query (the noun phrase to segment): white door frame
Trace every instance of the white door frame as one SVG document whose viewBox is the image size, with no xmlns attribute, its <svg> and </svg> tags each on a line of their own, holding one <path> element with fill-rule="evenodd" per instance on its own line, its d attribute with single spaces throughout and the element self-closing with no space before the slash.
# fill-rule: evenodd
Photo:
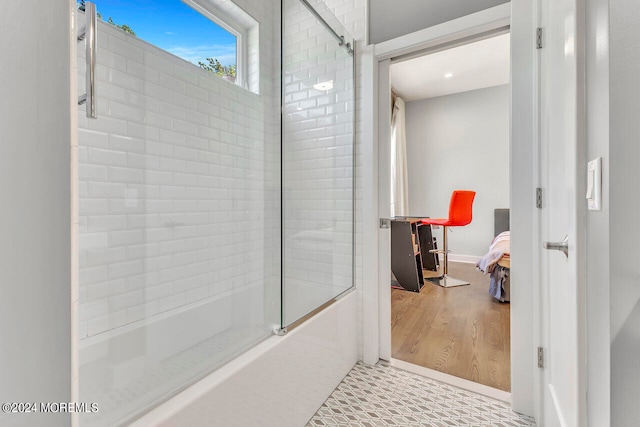
<svg viewBox="0 0 640 427">
<path fill-rule="evenodd" d="M 380 82 L 388 81 L 389 58 L 453 44 L 459 41 L 511 25 L 511 61 L 517 67 L 512 67 L 511 86 L 510 176 L 511 229 L 518 238 L 512 240 L 512 263 L 517 267 L 512 273 L 512 283 L 519 283 L 511 291 L 511 334 L 512 406 L 515 411 L 536 416 L 537 391 L 535 349 L 538 345 L 537 333 L 537 278 L 533 276 L 537 270 L 532 262 L 537 244 L 537 215 L 534 204 L 537 179 L 537 155 L 535 95 L 537 75 L 534 69 L 536 54 L 534 43 L 536 18 L 533 2 L 526 0 L 512 0 L 511 2 L 365 48 L 362 52 L 363 100 L 364 142 L 362 151 L 363 213 L 363 307 L 363 362 L 376 363 L 380 358 L 388 359 L 391 353 L 390 306 L 390 293 L 387 270 L 378 260 L 385 257 L 377 251 L 388 246 L 389 231 L 379 229 L 379 218 L 385 214 L 378 205 L 378 193 L 388 190 L 378 172 L 379 150 L 389 149 L 379 142 L 388 134 L 390 115 L 384 113 L 388 106 L 379 102 Z M 379 117 L 378 105 L 384 114 Z"/>
</svg>

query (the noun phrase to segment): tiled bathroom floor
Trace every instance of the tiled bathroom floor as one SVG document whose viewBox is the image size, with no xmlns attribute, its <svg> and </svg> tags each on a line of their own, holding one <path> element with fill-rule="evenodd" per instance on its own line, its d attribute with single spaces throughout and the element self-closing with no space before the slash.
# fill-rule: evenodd
<svg viewBox="0 0 640 427">
<path fill-rule="evenodd" d="M 401 427 L 425 426 L 442 427 L 472 426 L 513 427 L 535 427 L 535 422 L 532 418 L 512 412 L 508 404 L 500 401 L 432 380 L 392 367 L 357 364 L 345 378 L 308 423 L 307 427 L 331 427 L 335 426 L 362 427 L 394 426 Z"/>
</svg>

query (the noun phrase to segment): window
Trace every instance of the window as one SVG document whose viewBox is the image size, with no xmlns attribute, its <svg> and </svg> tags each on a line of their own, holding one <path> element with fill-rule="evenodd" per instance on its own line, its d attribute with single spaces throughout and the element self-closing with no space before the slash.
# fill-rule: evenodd
<svg viewBox="0 0 640 427">
<path fill-rule="evenodd" d="M 236 37 L 236 62 L 235 77 L 236 83 L 257 93 L 258 89 L 258 23 L 232 1 L 224 0 L 182 0 L 187 4 Z"/>
<path fill-rule="evenodd" d="M 138 0 L 96 0 L 98 17 L 124 31 L 225 79 L 258 93 L 258 69 L 257 58 L 258 40 L 258 23 L 234 3 L 227 0 L 146 0 L 142 2 Z M 78 8 L 84 10 L 85 0 L 77 0 Z"/>
</svg>

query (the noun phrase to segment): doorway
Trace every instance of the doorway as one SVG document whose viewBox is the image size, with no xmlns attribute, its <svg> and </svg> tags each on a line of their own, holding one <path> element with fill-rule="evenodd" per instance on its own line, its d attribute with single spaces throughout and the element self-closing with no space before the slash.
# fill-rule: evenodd
<svg viewBox="0 0 640 427">
<path fill-rule="evenodd" d="M 536 164 L 535 90 L 534 79 L 536 47 L 530 40 L 535 40 L 537 17 L 528 2 L 501 5 L 405 36 L 362 49 L 363 85 L 372 89 L 363 91 L 363 115 L 373 126 L 366 128 L 365 138 L 370 138 L 375 144 L 363 145 L 363 205 L 362 214 L 364 227 L 363 240 L 363 360 L 367 363 L 391 360 L 391 289 L 389 285 L 390 233 L 384 220 L 390 216 L 388 203 L 378 203 L 390 193 L 387 162 L 378 161 L 389 158 L 390 110 L 390 102 L 379 102 L 390 89 L 389 70 L 392 58 L 449 47 L 510 29 L 512 47 L 510 149 L 510 228 L 519 238 L 511 241 L 512 255 L 511 263 L 518 263 L 518 269 L 513 271 L 511 279 L 523 284 L 516 289 L 511 289 L 511 404 L 514 411 L 531 415 L 540 412 L 536 395 L 535 356 L 536 317 L 538 276 L 535 267 L 537 259 L 533 249 L 537 243 L 535 200 Z"/>
<path fill-rule="evenodd" d="M 363 56 L 363 84 L 371 88 L 371 95 L 363 94 L 365 118 L 369 114 L 372 125 L 367 131 L 374 144 L 363 147 L 363 220 L 365 232 L 363 236 L 363 360 L 367 363 L 376 363 L 379 359 L 391 361 L 391 290 L 389 284 L 390 232 L 385 227 L 389 212 L 388 196 L 389 192 L 388 168 L 386 162 L 378 161 L 389 157 L 390 102 L 378 102 L 390 88 L 389 71 L 392 58 L 425 50 L 445 47 L 462 40 L 509 27 L 511 36 L 510 150 L 510 227 L 514 237 L 511 242 L 511 263 L 518 268 L 513 269 L 511 280 L 520 284 L 511 289 L 511 389 L 510 400 L 513 411 L 541 418 L 544 414 L 542 394 L 544 368 L 540 370 L 539 358 L 542 335 L 541 280 L 540 260 L 542 244 L 540 237 L 540 209 L 536 208 L 540 186 L 539 71 L 539 51 L 536 46 L 540 30 L 538 7 L 534 2 L 518 1 L 492 8 L 377 45 L 365 50 Z M 372 168 L 367 167 L 367 161 L 372 161 Z M 584 242 L 578 241 L 579 246 L 584 249 Z"/>
<path fill-rule="evenodd" d="M 406 362 L 507 392 L 511 389 L 510 360 L 509 247 L 509 140 L 510 34 L 505 31 L 452 47 L 391 59 L 389 76 L 392 102 L 390 174 L 391 223 L 391 358 Z M 444 234 L 443 227 L 422 224 L 419 218 L 446 218 L 451 193 L 460 188 L 476 192 L 471 223 L 463 227 L 451 227 L 447 234 L 449 243 L 448 277 L 461 280 L 468 285 L 445 288 L 438 286 L 437 277 L 442 277 L 445 261 L 428 250 L 443 246 Z M 500 241 L 493 246 L 505 253 L 488 266 L 482 262 L 489 252 L 493 255 L 498 251 L 489 247 L 499 234 Z M 411 237 L 415 263 L 408 263 L 403 244 Z"/>
</svg>

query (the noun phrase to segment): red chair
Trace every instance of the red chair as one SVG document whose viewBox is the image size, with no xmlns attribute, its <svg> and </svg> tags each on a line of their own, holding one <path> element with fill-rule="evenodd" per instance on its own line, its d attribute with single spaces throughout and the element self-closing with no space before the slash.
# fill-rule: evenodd
<svg viewBox="0 0 640 427">
<path fill-rule="evenodd" d="M 443 249 L 429 251 L 436 253 L 443 253 L 444 262 L 443 271 L 443 275 L 437 279 L 437 284 L 443 287 L 452 287 L 457 286 L 468 285 L 471 283 L 461 280 L 452 278 L 448 276 L 448 242 L 447 237 L 448 227 L 455 226 L 465 226 L 472 222 L 472 207 L 476 192 L 465 190 L 455 190 L 451 195 L 448 218 L 432 219 L 430 218 L 422 220 L 422 224 L 435 225 L 443 226 Z"/>
</svg>

